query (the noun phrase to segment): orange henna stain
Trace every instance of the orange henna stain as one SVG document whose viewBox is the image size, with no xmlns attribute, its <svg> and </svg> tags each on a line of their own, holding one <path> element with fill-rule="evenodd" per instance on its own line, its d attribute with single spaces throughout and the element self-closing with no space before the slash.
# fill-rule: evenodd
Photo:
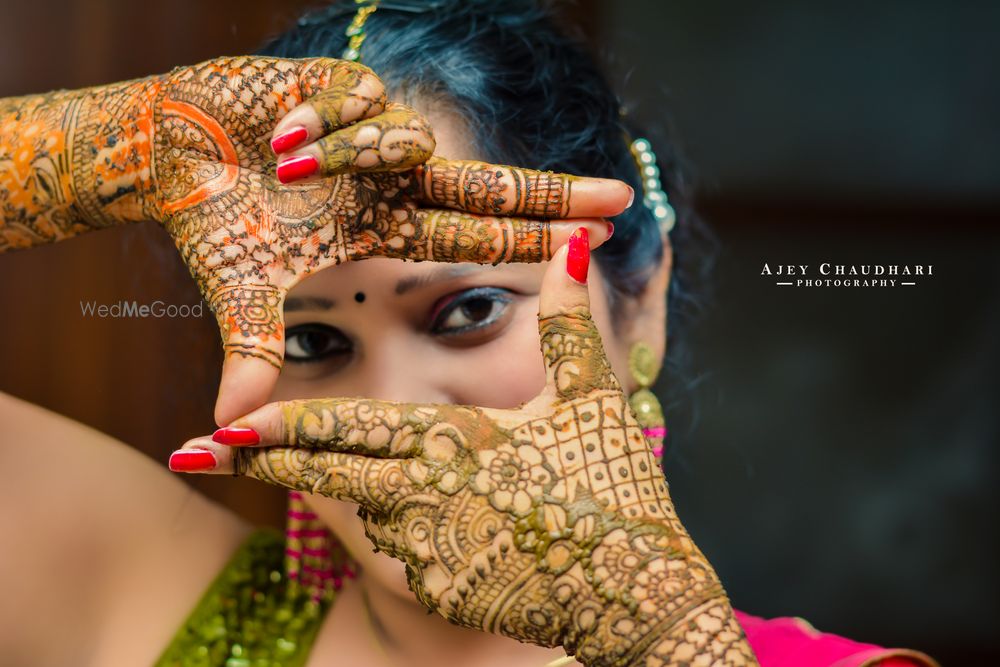
<svg viewBox="0 0 1000 667">
<path fill-rule="evenodd" d="M 95 154 L 94 173 L 98 193 L 104 197 L 112 197 L 119 190 L 133 188 L 136 194 L 127 197 L 131 202 L 115 201 L 110 204 L 118 212 L 125 212 L 141 191 L 145 190 L 151 178 L 152 139 L 154 135 L 153 114 L 149 102 L 156 93 L 156 86 L 152 90 L 144 81 L 130 87 L 121 93 L 128 101 L 122 106 L 130 111 L 121 117 L 113 116 L 105 107 L 100 109 L 100 125 L 117 128 L 113 143 L 102 132 L 95 135 L 91 143 Z"/>
<path fill-rule="evenodd" d="M 236 186 L 239 174 L 239 158 L 232 142 L 217 120 L 196 106 L 183 102 L 168 99 L 163 101 L 162 106 L 164 113 L 171 113 L 195 124 L 212 138 L 221 154 L 224 165 L 224 173 L 209 181 L 202 184 L 180 199 L 163 203 L 162 208 L 163 213 L 168 214 L 199 204 L 212 196 Z"/>
<path fill-rule="evenodd" d="M 267 207 L 260 207 L 256 209 L 257 216 L 248 213 L 242 214 L 238 219 L 245 227 L 249 235 L 263 242 L 270 242 L 274 223 L 274 215 L 272 210 Z"/>
<path fill-rule="evenodd" d="M 0 158 L 4 158 L 4 169 L 0 169 L 0 187 L 6 194 L 6 205 L 33 213 L 43 210 L 48 202 L 43 201 L 37 183 L 34 178 L 36 163 L 40 156 L 58 156 L 65 152 L 65 134 L 48 119 L 43 118 L 27 123 L 18 120 L 18 114 L 12 112 L 0 124 Z M 57 175 L 60 192 L 69 192 L 69 170 Z M 54 228 L 43 231 L 52 234 Z"/>
</svg>

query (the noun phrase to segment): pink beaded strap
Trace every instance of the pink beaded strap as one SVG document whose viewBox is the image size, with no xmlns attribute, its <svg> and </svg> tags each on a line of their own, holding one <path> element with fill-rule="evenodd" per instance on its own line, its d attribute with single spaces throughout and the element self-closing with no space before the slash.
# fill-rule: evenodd
<svg viewBox="0 0 1000 667">
<path fill-rule="evenodd" d="M 654 438 L 660 439 L 661 441 L 666 438 L 668 430 L 664 425 L 659 427 L 649 427 L 642 429 L 642 433 L 647 439 Z M 662 457 L 663 451 L 663 445 L 653 447 L 652 452 L 658 458 Z"/>
<path fill-rule="evenodd" d="M 348 560 L 346 552 L 339 542 L 313 512 L 308 509 L 300 491 L 289 491 L 286 518 L 286 528 L 285 569 L 290 582 L 295 582 L 315 603 L 332 597 L 334 592 L 342 588 L 344 578 L 354 578 L 357 574 Z"/>
</svg>

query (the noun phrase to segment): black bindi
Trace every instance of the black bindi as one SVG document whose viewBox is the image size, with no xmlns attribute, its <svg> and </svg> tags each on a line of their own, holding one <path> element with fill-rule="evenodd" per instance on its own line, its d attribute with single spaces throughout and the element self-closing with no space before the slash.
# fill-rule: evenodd
<svg viewBox="0 0 1000 667">
<path fill-rule="evenodd" d="M 363 303 L 366 299 L 366 295 L 362 292 L 357 292 L 354 296 L 354 300 L 358 303 Z"/>
</svg>

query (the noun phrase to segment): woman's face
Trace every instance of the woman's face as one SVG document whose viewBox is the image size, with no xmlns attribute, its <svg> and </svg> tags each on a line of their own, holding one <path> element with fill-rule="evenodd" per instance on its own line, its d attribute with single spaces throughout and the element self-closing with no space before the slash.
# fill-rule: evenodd
<svg viewBox="0 0 1000 667">
<path fill-rule="evenodd" d="M 507 264 L 494 267 L 466 264 L 416 263 L 377 258 L 344 264 L 314 274 L 289 291 L 284 310 L 287 330 L 285 364 L 272 400 L 300 398 L 360 396 L 402 402 L 467 404 L 498 408 L 513 408 L 539 394 L 545 381 L 537 323 L 538 296 L 545 265 Z M 352 503 L 308 495 L 308 503 L 337 536 L 369 576 L 402 595 L 409 595 L 402 563 L 382 553 L 374 553 Z M 593 315 L 616 373 L 627 386 L 627 342 L 616 337 L 599 267 L 592 261 L 589 280 Z M 435 131 L 438 155 L 454 159 L 478 159 L 451 116 L 425 111 Z"/>
</svg>

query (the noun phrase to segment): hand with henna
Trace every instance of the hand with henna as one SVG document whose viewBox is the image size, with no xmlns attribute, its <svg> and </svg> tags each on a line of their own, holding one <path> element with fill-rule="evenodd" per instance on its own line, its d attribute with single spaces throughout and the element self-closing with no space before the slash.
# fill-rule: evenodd
<svg viewBox="0 0 1000 667">
<path fill-rule="evenodd" d="M 490 263 L 546 260 L 578 224 L 586 223 L 598 243 L 607 237 L 606 223 L 594 217 L 615 215 L 626 207 L 631 193 L 625 184 L 481 163 L 430 159 L 436 145 L 427 121 L 410 108 L 388 102 L 382 82 L 365 66 L 333 59 L 284 60 L 254 57 L 220 58 L 145 79 L 87 89 L 0 100 L 0 251 L 30 247 L 126 222 L 156 220 L 168 231 L 218 320 L 226 356 L 216 416 L 219 425 L 264 403 L 276 380 L 284 352 L 282 305 L 287 290 L 314 271 L 348 260 L 377 256 L 424 260 Z M 553 218 L 577 218 L 573 224 L 548 224 Z"/>
<path fill-rule="evenodd" d="M 590 312 L 586 279 L 587 242 L 584 233 L 556 252 L 541 287 L 539 325 L 548 384 L 540 395 L 514 411 L 470 406 L 406 404 L 364 399 L 301 400 L 269 404 L 234 422 L 234 426 L 258 432 L 258 446 L 226 447 L 205 436 L 191 441 L 176 455 L 213 459 L 216 473 L 245 475 L 297 490 L 356 502 L 368 536 L 377 548 L 405 562 L 410 588 L 424 605 L 458 624 L 546 646 L 560 645 L 587 665 L 757 665 L 715 572 L 678 520 L 662 472 L 611 369 Z M 567 272 L 567 250 L 575 257 Z"/>
</svg>

